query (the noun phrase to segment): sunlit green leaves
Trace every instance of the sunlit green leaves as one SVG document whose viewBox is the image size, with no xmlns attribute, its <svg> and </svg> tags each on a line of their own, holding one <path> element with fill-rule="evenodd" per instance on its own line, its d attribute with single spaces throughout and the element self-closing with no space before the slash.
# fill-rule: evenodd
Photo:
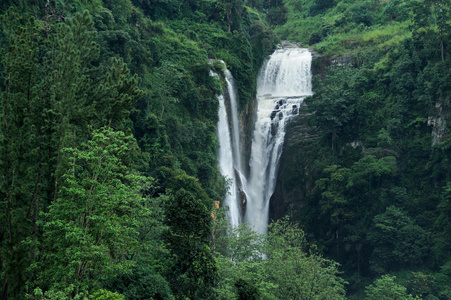
<svg viewBox="0 0 451 300">
<path fill-rule="evenodd" d="M 407 289 L 403 286 L 395 282 L 396 276 L 384 275 L 379 279 L 378 279 L 372 284 L 365 288 L 365 292 L 367 296 L 366 300 L 367 299 L 394 300 L 408 300 L 421 299 L 417 297 L 414 297 L 406 292 Z"/>
<path fill-rule="evenodd" d="M 231 293 L 235 294 L 234 299 L 244 299 L 242 295 L 248 295 L 252 300 L 255 296 L 259 299 L 344 299 L 344 281 L 338 277 L 338 264 L 324 258 L 315 252 L 315 247 L 311 247 L 306 241 L 304 232 L 287 219 L 283 219 L 271 224 L 267 235 L 260 235 L 254 232 L 244 224 L 230 230 L 228 235 L 223 238 L 227 241 L 225 252 L 217 253 L 220 270 L 220 280 L 218 286 L 215 290 L 220 299 L 231 299 Z"/>
<path fill-rule="evenodd" d="M 127 169 L 128 161 L 136 147 L 133 137 L 125 136 L 123 132 L 115 132 L 107 127 L 93 132 L 92 138 L 79 149 L 64 149 L 69 153 L 70 157 L 65 173 L 62 177 L 62 186 L 56 201 L 50 205 L 44 226 L 46 241 L 43 246 L 46 251 L 42 253 L 46 259 L 39 266 L 41 274 L 36 284 L 61 289 L 68 280 L 74 284 L 76 291 L 90 291 L 110 276 L 128 272 L 133 263 L 129 258 L 137 246 L 137 233 L 135 221 L 142 211 L 142 199 L 139 193 L 141 177 L 132 173 Z"/>
</svg>

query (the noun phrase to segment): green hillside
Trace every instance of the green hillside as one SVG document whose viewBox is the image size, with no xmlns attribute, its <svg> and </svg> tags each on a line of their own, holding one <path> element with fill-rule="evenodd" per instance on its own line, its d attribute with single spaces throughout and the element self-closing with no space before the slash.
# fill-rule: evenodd
<svg viewBox="0 0 451 300">
<path fill-rule="evenodd" d="M 339 262 L 348 283 L 348 297 L 354 299 L 395 299 L 408 299 L 393 295 L 379 296 L 365 293 L 365 286 L 382 276 L 388 275 L 395 276 L 396 280 L 389 282 L 387 277 L 382 277 L 387 290 L 392 282 L 404 286 L 409 294 L 426 299 L 450 299 L 451 227 L 449 195 L 451 169 L 448 130 L 450 117 L 451 75 L 450 39 L 451 5 L 448 1 L 287 1 L 288 21 L 274 30 L 280 37 L 301 43 L 319 52 L 313 66 L 317 75 L 314 80 L 314 95 L 306 100 L 308 111 L 313 113 L 306 121 L 317 136 L 300 147 L 294 147 L 286 153 L 287 166 L 280 184 L 288 195 L 307 182 L 303 196 L 293 197 L 283 201 L 303 206 L 299 211 L 285 209 L 309 235 L 309 240 L 317 245 L 326 256 Z M 308 172 L 308 178 L 295 177 Z M 300 141 L 290 141 L 301 146 Z"/>
</svg>

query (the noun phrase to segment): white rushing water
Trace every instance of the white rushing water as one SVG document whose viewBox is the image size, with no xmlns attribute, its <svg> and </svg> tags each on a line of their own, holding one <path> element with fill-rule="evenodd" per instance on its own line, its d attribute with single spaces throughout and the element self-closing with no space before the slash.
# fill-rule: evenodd
<svg viewBox="0 0 451 300">
<path fill-rule="evenodd" d="M 219 104 L 219 120 L 217 126 L 219 143 L 220 147 L 218 153 L 218 162 L 221 174 L 228 180 L 230 184 L 228 193 L 224 200 L 224 204 L 229 207 L 228 216 L 229 223 L 233 228 L 241 223 L 241 215 L 238 184 L 242 181 L 236 179 L 241 173 L 241 153 L 238 111 L 235 82 L 232 75 L 229 70 L 225 69 L 224 73 L 227 84 L 227 89 L 230 101 L 231 123 L 232 125 L 230 130 L 229 121 L 225 100 L 223 95 L 218 96 Z"/>
<path fill-rule="evenodd" d="M 238 191 L 235 176 L 231 138 L 228 124 L 226 107 L 223 95 L 219 95 L 218 98 L 220 106 L 219 111 L 219 119 L 217 127 L 218 131 L 218 137 L 220 146 L 218 156 L 218 161 L 221 174 L 223 176 L 228 180 L 230 180 L 230 185 L 228 193 L 224 200 L 224 204 L 229 207 L 228 218 L 231 226 L 237 226 L 240 222 L 240 211 L 237 196 L 238 198 Z"/>
<path fill-rule="evenodd" d="M 226 77 L 227 87 L 230 100 L 230 109 L 232 117 L 232 130 L 233 150 L 234 160 L 233 160 L 236 170 L 241 173 L 242 170 L 241 165 L 241 161 L 242 157 L 241 153 L 240 132 L 240 124 L 238 116 L 237 94 L 237 90 L 234 79 L 231 73 L 227 68 L 224 72 Z"/>
<path fill-rule="evenodd" d="M 245 219 L 258 233 L 267 233 L 269 201 L 274 191 L 276 182 L 278 165 L 282 150 L 285 134 L 285 127 L 291 117 L 298 114 L 300 105 L 305 97 L 312 94 L 311 85 L 311 53 L 306 49 L 294 48 L 276 50 L 263 67 L 259 75 L 257 93 L 258 106 L 257 115 L 253 136 L 250 160 L 250 173 L 245 189 L 247 193 L 247 202 Z"/>
</svg>

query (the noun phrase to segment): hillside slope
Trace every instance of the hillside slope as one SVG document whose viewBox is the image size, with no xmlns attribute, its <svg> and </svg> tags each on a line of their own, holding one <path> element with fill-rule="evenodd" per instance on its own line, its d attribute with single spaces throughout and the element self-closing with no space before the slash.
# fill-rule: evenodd
<svg viewBox="0 0 451 300">
<path fill-rule="evenodd" d="M 415 296 L 451 299 L 449 267 L 451 263 L 451 222 L 449 192 L 451 183 L 450 146 L 448 135 L 451 93 L 450 13 L 451 5 L 449 1 L 308 1 L 287 1 L 286 5 L 289 9 L 288 21 L 274 30 L 283 38 L 302 43 L 319 53 L 313 67 L 316 71 L 313 96 L 305 100 L 310 114 L 305 114 L 294 124 L 285 147 L 276 194 L 272 197 L 273 219 L 289 213 L 310 235 L 310 241 L 314 243 L 329 257 L 341 262 L 345 278 L 350 282 L 348 293 L 351 298 L 362 299 L 365 285 L 385 274 L 396 275 L 398 283 L 406 287 Z M 298 140 L 307 135 L 307 141 Z"/>
</svg>

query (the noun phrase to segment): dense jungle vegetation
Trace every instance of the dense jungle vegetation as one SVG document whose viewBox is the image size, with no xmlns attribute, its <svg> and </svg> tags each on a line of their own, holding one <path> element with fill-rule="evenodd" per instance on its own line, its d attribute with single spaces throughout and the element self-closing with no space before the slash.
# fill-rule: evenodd
<svg viewBox="0 0 451 300">
<path fill-rule="evenodd" d="M 5 0 L 0 3 L 1 22 L 0 41 L 0 129 L 0 285 L 1 299 L 413 299 L 451 299 L 451 143 L 447 135 L 451 86 L 450 32 L 450 0 L 363 0 L 243 0 Z M 218 95 L 224 82 L 209 74 L 212 69 L 221 75 L 222 59 L 237 80 L 241 112 L 251 120 L 259 67 L 281 38 L 302 43 L 322 54 L 315 59 L 314 96 L 306 100 L 312 114 L 307 123 L 317 131 L 308 167 L 312 185 L 300 212 L 272 223 L 268 235 L 260 236 L 245 226 L 228 229 L 223 206 L 215 204 L 227 193 L 227 180 L 221 177 L 216 163 Z"/>
<path fill-rule="evenodd" d="M 305 201 L 299 210 L 289 212 L 306 232 L 310 243 L 315 243 L 324 255 L 340 263 L 347 286 L 348 297 L 352 299 L 407 299 L 396 295 L 377 296 L 364 291 L 368 284 L 384 283 L 384 289 L 395 283 L 406 288 L 408 294 L 425 299 L 451 299 L 451 178 L 449 126 L 451 91 L 451 2 L 447 0 L 440 1 L 371 1 L 335 1 L 331 0 L 305 1 L 287 1 L 288 21 L 274 30 L 281 38 L 301 42 L 323 55 L 314 61 L 314 68 L 320 69 L 314 79 L 314 95 L 306 100 L 308 111 L 314 113 L 307 118 L 307 124 L 318 131 L 302 150 L 309 150 L 307 155 L 302 151 L 290 154 L 297 161 L 291 161 L 293 176 L 285 175 L 292 187 L 306 182 L 296 181 L 300 173 L 309 172 Z"/>
</svg>

